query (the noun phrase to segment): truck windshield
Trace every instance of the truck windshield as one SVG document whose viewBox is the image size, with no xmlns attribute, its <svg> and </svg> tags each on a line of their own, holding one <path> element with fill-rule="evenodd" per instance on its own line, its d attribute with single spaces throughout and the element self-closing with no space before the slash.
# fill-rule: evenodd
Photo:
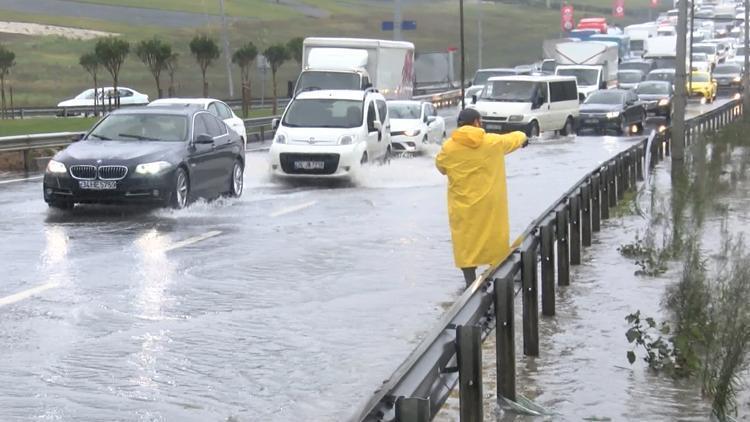
<svg viewBox="0 0 750 422">
<path fill-rule="evenodd" d="M 599 71 L 595 69 L 586 69 L 564 68 L 557 68 L 557 75 L 568 76 L 574 76 L 577 78 L 577 82 L 579 86 L 599 86 Z"/>
<path fill-rule="evenodd" d="M 487 84 L 481 96 L 482 99 L 494 101 L 523 102 L 531 102 L 537 89 L 537 83 L 528 81 L 521 81 L 509 80 L 507 81 L 495 81 Z"/>
<path fill-rule="evenodd" d="M 310 90 L 327 90 L 331 89 L 350 90 L 361 90 L 360 77 L 357 73 L 330 72 L 314 71 L 307 71 L 301 73 L 296 89 L 297 93 Z"/>
<path fill-rule="evenodd" d="M 283 124 L 288 127 L 310 127 L 333 128 L 352 128 L 361 126 L 363 121 L 363 105 L 362 101 L 352 100 L 328 99 L 295 99 L 290 104 L 284 116 Z"/>
<path fill-rule="evenodd" d="M 472 83 L 474 85 L 484 85 L 490 77 L 506 76 L 510 76 L 515 75 L 518 73 L 511 70 L 480 70 L 476 72 L 476 73 Z"/>
</svg>

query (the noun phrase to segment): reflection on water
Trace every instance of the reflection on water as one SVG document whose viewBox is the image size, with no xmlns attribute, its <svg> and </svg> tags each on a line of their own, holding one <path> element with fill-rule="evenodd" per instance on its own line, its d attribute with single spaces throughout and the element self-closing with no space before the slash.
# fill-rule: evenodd
<svg viewBox="0 0 750 422">
<path fill-rule="evenodd" d="M 58 285 L 70 284 L 70 270 L 67 258 L 69 250 L 69 241 L 65 227 L 58 225 L 47 225 L 44 230 L 45 240 L 45 245 L 42 254 L 43 273 L 47 276 L 47 283 Z"/>
</svg>

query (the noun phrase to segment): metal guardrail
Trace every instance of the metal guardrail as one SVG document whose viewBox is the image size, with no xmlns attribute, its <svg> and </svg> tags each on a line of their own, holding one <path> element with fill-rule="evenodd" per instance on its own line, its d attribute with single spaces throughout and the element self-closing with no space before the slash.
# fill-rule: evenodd
<svg viewBox="0 0 750 422">
<path fill-rule="evenodd" d="M 567 286 L 570 282 L 570 266 L 581 264 L 581 248 L 592 245 L 592 234 L 601 230 L 601 221 L 610 218 L 610 209 L 623 199 L 625 191 L 636 188 L 639 180 L 643 180 L 643 165 L 653 166 L 671 153 L 670 135 L 667 131 L 656 136 L 651 144 L 650 163 L 645 163 L 648 140 L 643 140 L 612 158 L 585 176 L 529 225 L 520 244 L 504 262 L 486 272 L 463 293 L 418 346 L 351 419 L 368 422 L 428 422 L 436 415 L 453 388 L 459 383 L 460 421 L 465 422 L 481 422 L 483 409 L 481 342 L 496 327 L 497 375 L 497 397 L 516 401 L 516 375 L 514 305 L 515 283 L 521 281 L 523 316 L 523 349 L 526 356 L 539 356 L 539 294 L 541 286 L 542 314 L 549 317 L 555 314 L 555 283 Z M 736 100 L 686 122 L 686 144 L 690 145 L 701 134 L 718 129 L 742 116 L 742 103 Z M 541 281 L 537 278 L 540 265 Z"/>
</svg>

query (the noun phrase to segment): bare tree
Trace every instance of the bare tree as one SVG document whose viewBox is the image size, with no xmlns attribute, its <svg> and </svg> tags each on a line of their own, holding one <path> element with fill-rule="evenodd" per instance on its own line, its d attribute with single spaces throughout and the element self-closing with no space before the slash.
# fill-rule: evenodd
<svg viewBox="0 0 750 422">
<path fill-rule="evenodd" d="M 95 53 L 91 52 L 92 53 L 86 53 L 81 56 L 79 60 L 79 64 L 90 74 L 93 80 L 94 88 L 94 115 L 98 117 L 98 99 L 99 95 L 98 84 L 98 74 L 100 66 L 100 62 L 98 57 Z"/>
</svg>

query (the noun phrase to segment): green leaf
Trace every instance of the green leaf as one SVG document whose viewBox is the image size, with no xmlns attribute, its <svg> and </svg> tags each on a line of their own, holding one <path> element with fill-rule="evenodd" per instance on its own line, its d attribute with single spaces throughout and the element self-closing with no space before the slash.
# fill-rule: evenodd
<svg viewBox="0 0 750 422">
<path fill-rule="evenodd" d="M 634 351 L 628 351 L 627 354 L 627 358 L 628 360 L 631 365 L 635 362 L 636 358 Z"/>
<path fill-rule="evenodd" d="M 645 319 L 648 325 L 650 328 L 654 328 L 656 327 L 656 323 L 654 319 L 650 317 Z"/>
<path fill-rule="evenodd" d="M 631 328 L 626 332 L 626 336 L 627 338 L 629 343 L 633 343 L 634 341 L 640 337 L 640 334 L 636 328 Z"/>
</svg>

